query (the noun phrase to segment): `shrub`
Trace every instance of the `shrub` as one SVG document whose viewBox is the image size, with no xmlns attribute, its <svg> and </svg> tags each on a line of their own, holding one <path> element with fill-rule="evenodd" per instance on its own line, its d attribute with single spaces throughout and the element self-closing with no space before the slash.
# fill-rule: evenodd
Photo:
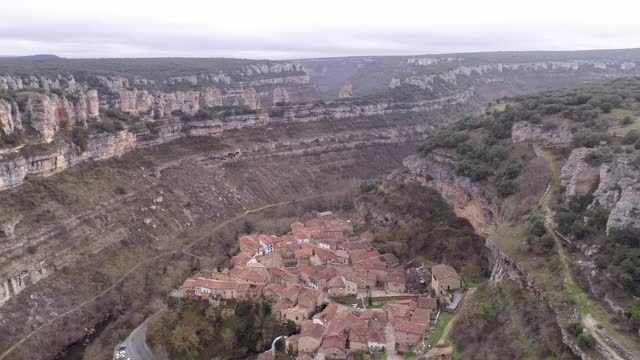
<svg viewBox="0 0 640 360">
<path fill-rule="evenodd" d="M 536 219 L 536 220 L 533 224 L 533 226 L 531 232 L 534 235 L 540 237 L 546 234 L 546 230 L 544 222 L 542 219 Z"/>
<path fill-rule="evenodd" d="M 476 181 L 482 180 L 490 175 L 490 170 L 483 166 L 475 164 L 465 160 L 464 160 L 457 163 L 456 168 L 456 174 L 460 176 L 465 176 L 471 178 L 471 180 Z"/>
<path fill-rule="evenodd" d="M 610 138 L 607 134 L 594 132 L 591 130 L 586 129 L 582 129 L 575 133 L 573 136 L 572 142 L 575 147 L 584 147 L 591 148 L 597 146 L 602 141 L 606 141 Z"/>
<path fill-rule="evenodd" d="M 376 187 L 374 183 L 364 182 L 360 185 L 360 192 L 363 193 L 368 193 L 374 190 Z"/>
<path fill-rule="evenodd" d="M 87 150 L 88 144 L 88 130 L 85 128 L 81 126 L 75 126 L 72 131 L 72 142 L 78 146 L 81 150 L 83 152 Z"/>
<path fill-rule="evenodd" d="M 623 144 L 627 145 L 631 145 L 637 142 L 640 138 L 640 131 L 636 130 L 631 130 L 625 134 L 623 138 Z"/>
<path fill-rule="evenodd" d="M 579 347 L 584 348 L 593 348 L 595 345 L 595 340 L 592 335 L 585 333 L 583 333 L 578 336 L 577 341 Z"/>
<path fill-rule="evenodd" d="M 567 331 L 571 336 L 576 337 L 577 337 L 583 333 L 583 328 L 579 323 L 575 322 L 573 322 L 567 326 Z"/>
</svg>

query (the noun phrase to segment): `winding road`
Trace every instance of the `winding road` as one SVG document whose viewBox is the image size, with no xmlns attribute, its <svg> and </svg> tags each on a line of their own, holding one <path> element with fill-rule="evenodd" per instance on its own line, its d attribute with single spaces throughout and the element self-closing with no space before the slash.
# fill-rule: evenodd
<svg viewBox="0 0 640 360">
<path fill-rule="evenodd" d="M 204 236 L 184 245 L 181 249 L 167 252 L 147 259 L 139 263 L 128 271 L 110 286 L 101 292 L 71 309 L 51 319 L 33 330 L 15 343 L 0 355 L 0 360 L 5 359 L 10 354 L 32 337 L 43 329 L 49 326 L 59 320 L 81 309 L 86 306 L 95 302 L 110 292 L 122 283 L 132 274 L 144 266 L 164 257 L 179 253 L 184 253 L 189 255 L 188 250 L 196 244 L 208 237 L 208 235 Z M 211 233 L 221 229 L 231 223 L 241 219 L 253 213 L 256 213 L 267 209 L 314 198 L 320 197 L 323 195 L 312 195 L 306 197 L 270 204 L 258 208 L 247 210 L 243 213 L 237 216 L 227 220 L 221 223 L 212 229 Z"/>
</svg>

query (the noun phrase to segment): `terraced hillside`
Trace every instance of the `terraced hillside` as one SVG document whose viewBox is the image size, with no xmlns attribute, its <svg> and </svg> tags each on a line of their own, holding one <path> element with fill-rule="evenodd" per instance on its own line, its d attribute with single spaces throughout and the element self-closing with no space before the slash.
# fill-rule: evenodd
<svg viewBox="0 0 640 360">
<path fill-rule="evenodd" d="M 500 96 L 581 83 L 589 80 L 638 74 L 636 52 L 610 53 L 518 54 L 458 55 L 464 62 L 442 56 L 406 58 L 367 58 L 374 68 L 365 67 L 360 59 L 317 60 L 327 69 L 322 76 L 310 61 L 198 60 L 185 59 L 0 61 L 0 256 L 0 359 L 48 359 L 107 317 L 109 322 L 86 354 L 100 358 L 161 303 L 168 292 L 184 279 L 205 254 L 223 259 L 234 251 L 226 240 L 245 219 L 224 223 L 249 210 L 280 203 L 269 210 L 281 216 L 308 208 L 350 207 L 361 181 L 379 177 L 399 167 L 424 136 L 467 114 L 477 114 L 488 101 Z M 340 84 L 352 81 L 354 98 L 335 99 Z M 366 69 L 356 77 L 333 63 L 356 61 L 355 68 Z M 367 71 L 376 84 L 363 84 Z M 518 153 L 533 157 L 530 149 Z M 493 215 L 499 223 L 500 210 Z"/>
</svg>

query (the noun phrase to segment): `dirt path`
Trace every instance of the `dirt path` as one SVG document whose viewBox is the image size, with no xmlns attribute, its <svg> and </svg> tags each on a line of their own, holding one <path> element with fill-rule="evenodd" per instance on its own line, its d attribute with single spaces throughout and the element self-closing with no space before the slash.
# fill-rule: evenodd
<svg viewBox="0 0 640 360">
<path fill-rule="evenodd" d="M 202 237 L 184 245 L 181 249 L 167 252 L 147 259 L 139 263 L 123 275 L 115 282 L 110 286 L 95 296 L 87 300 L 73 308 L 55 317 L 36 328 L 18 341 L 4 352 L 0 356 L 0 360 L 4 359 L 15 350 L 33 336 L 43 329 L 49 326 L 55 322 L 71 314 L 96 301 L 110 292 L 118 286 L 132 274 L 141 268 L 159 259 L 178 253 L 184 252 L 188 254 L 188 250 L 196 244 L 208 237 L 208 234 Z M 249 210 L 233 218 L 227 220 L 221 223 L 212 229 L 211 233 L 221 229 L 229 224 L 245 217 L 250 214 L 259 212 L 267 209 L 313 198 L 319 197 L 322 195 L 313 195 L 297 199 L 275 203 Z"/>
<path fill-rule="evenodd" d="M 558 253 L 564 269 L 564 282 L 567 287 L 576 287 L 577 285 L 571 272 L 563 246 L 562 241 L 555 233 L 555 225 L 553 219 L 553 211 L 551 206 L 555 189 L 559 187 L 559 175 L 552 155 L 536 146 L 534 148 L 536 156 L 543 157 L 548 161 L 552 176 L 551 182 L 545 192 L 541 203 L 543 208 L 545 227 L 547 231 L 554 239 Z M 587 314 L 581 314 L 581 323 L 588 332 L 596 341 L 601 349 L 607 353 L 606 355 L 608 359 L 625 360 L 626 358 L 619 355 L 619 353 L 612 347 L 608 343 L 600 334 L 591 315 Z M 591 318 L 591 322 L 586 320 Z"/>
<path fill-rule="evenodd" d="M 440 338 L 437 343 L 438 346 L 442 346 L 446 344 L 447 339 L 450 334 L 457 319 L 464 306 L 467 302 L 469 298 L 473 296 L 477 288 L 478 287 L 476 287 L 469 289 L 462 299 L 460 304 L 457 310 L 455 315 L 451 318 L 449 322 L 446 326 Z"/>
</svg>

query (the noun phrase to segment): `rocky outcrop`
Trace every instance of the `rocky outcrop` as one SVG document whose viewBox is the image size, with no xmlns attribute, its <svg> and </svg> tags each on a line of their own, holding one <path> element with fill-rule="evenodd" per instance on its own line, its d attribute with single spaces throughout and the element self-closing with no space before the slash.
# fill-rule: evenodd
<svg viewBox="0 0 640 360">
<path fill-rule="evenodd" d="M 21 118 L 17 103 L 14 101 L 8 101 L 0 98 L 0 133 L 7 134 L 11 134 L 17 129 L 22 129 L 22 125 Z"/>
<path fill-rule="evenodd" d="M 554 127 L 550 127 L 543 125 L 535 125 L 525 121 L 514 123 L 512 130 L 512 141 L 515 142 L 531 141 L 546 144 L 555 144 L 570 143 L 572 139 L 572 132 L 570 128 L 566 126 Z"/>
<path fill-rule="evenodd" d="M 593 200 L 589 209 L 600 207 L 610 211 L 607 223 L 607 232 L 612 228 L 623 228 L 627 227 L 640 228 L 640 171 L 631 154 L 612 154 L 612 158 L 604 163 L 595 165 L 588 162 L 586 158 L 594 149 L 579 148 L 572 151 L 571 155 L 562 169 L 561 174 L 561 185 L 565 187 L 565 199 L 572 196 L 593 191 Z"/>
<path fill-rule="evenodd" d="M 565 190 L 565 195 L 568 197 L 587 193 L 593 190 L 594 187 L 598 186 L 600 179 L 600 171 L 599 167 L 588 164 L 585 159 L 586 156 L 594 150 L 584 148 L 574 149 L 561 171 L 560 179 L 561 185 Z"/>
<path fill-rule="evenodd" d="M 347 98 L 352 97 L 353 93 L 352 85 L 351 82 L 346 81 L 340 88 L 338 92 L 338 98 Z"/>
<path fill-rule="evenodd" d="M 478 234 L 486 236 L 494 232 L 498 224 L 504 220 L 501 207 L 495 200 L 491 191 L 465 177 L 456 175 L 452 158 L 445 154 L 439 154 L 434 152 L 425 157 L 418 155 L 413 155 L 407 158 L 403 162 L 404 167 L 421 182 L 436 189 L 450 205 L 458 216 L 465 218 L 470 222 Z"/>
<path fill-rule="evenodd" d="M 457 85 L 460 81 L 471 80 L 475 77 L 479 77 L 513 75 L 520 73 L 545 73 L 588 72 L 593 74 L 593 76 L 602 78 L 609 77 L 637 75 L 639 72 L 635 63 L 611 60 L 596 61 L 588 60 L 570 60 L 566 61 L 545 61 L 537 62 L 505 63 L 501 62 L 472 66 L 459 66 L 447 71 L 434 73 L 430 72 L 419 75 L 413 75 L 406 78 L 401 82 L 417 86 L 423 89 L 427 89 L 432 90 L 437 87 L 439 82 L 446 83 L 452 85 Z M 429 65 L 425 63 L 420 65 Z"/>
</svg>

